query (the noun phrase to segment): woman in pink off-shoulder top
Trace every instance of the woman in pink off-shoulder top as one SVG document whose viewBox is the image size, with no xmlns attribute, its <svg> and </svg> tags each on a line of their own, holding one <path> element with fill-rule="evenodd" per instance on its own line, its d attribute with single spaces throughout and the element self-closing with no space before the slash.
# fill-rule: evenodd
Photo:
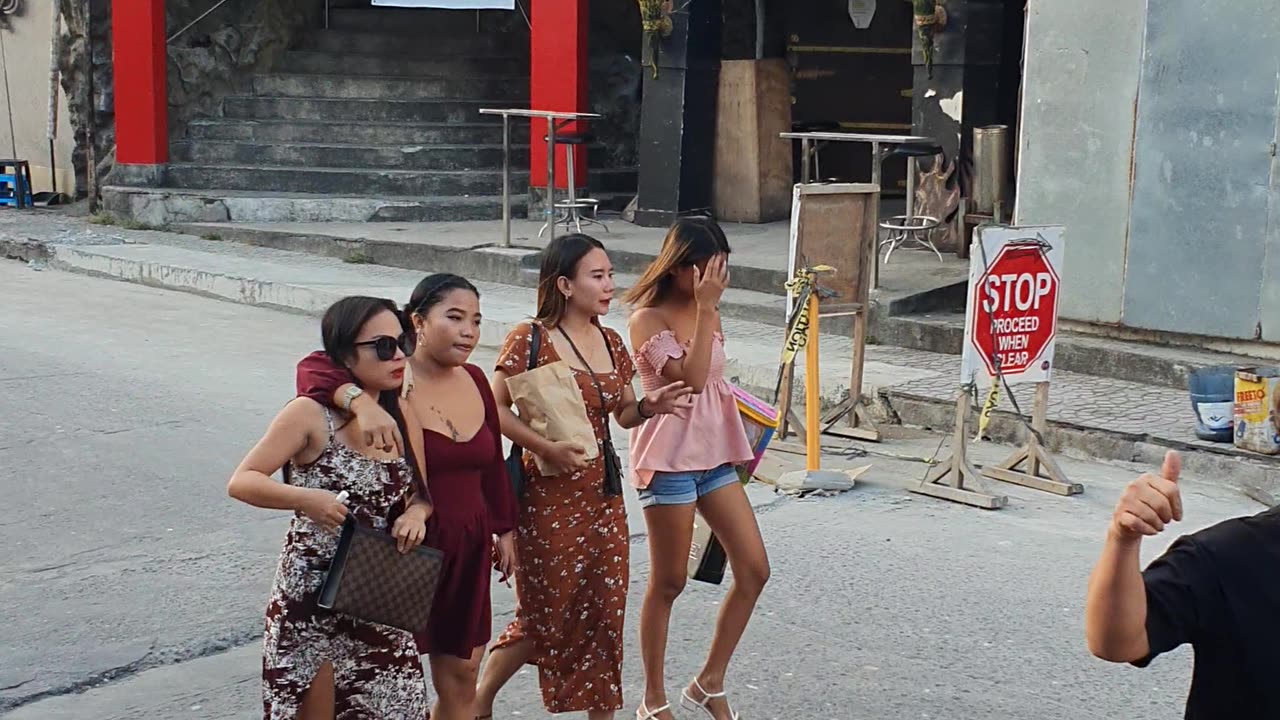
<svg viewBox="0 0 1280 720">
<path fill-rule="evenodd" d="M 736 720 L 726 696 L 723 677 L 770 573 L 769 564 L 757 522 L 734 467 L 754 458 L 731 388 L 724 378 L 725 352 L 717 303 L 729 282 L 727 237 L 713 219 L 696 217 L 678 220 L 666 237 L 661 252 L 625 298 L 636 308 L 629 323 L 636 367 L 646 391 L 681 380 L 697 393 L 687 417 L 665 416 L 653 418 L 631 432 L 631 465 L 648 529 L 651 571 L 640 619 L 641 651 L 646 679 L 644 700 L 637 712 L 637 720 L 672 720 L 664 682 L 665 653 L 672 605 L 685 586 L 695 506 L 726 550 L 734 582 L 723 604 L 704 668 L 681 692 L 681 705 L 714 720 Z"/>
</svg>

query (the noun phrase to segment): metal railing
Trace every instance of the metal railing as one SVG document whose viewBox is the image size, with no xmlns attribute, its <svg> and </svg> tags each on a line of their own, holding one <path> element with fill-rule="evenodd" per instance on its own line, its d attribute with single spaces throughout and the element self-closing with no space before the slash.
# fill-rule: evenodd
<svg viewBox="0 0 1280 720">
<path fill-rule="evenodd" d="M 215 11 L 225 4 L 229 0 L 219 0 L 216 3 L 194 20 L 176 32 L 167 39 L 166 44 L 172 44 L 175 40 L 200 22 Z M 328 0 L 326 0 L 326 17 L 327 11 Z"/>
</svg>

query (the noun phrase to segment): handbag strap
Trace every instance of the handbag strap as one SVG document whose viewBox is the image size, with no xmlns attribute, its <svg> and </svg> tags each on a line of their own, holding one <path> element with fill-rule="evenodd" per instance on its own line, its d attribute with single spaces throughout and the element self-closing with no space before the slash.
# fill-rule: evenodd
<svg viewBox="0 0 1280 720">
<path fill-rule="evenodd" d="M 579 360 L 588 372 L 599 397 L 601 410 L 603 414 L 603 423 L 605 430 L 605 440 L 612 445 L 610 424 L 604 395 L 595 373 L 575 344 L 562 327 L 558 327 L 559 332 L 565 339 Z M 600 331 L 605 342 L 606 350 L 615 366 L 617 361 L 613 359 L 612 350 L 609 345 L 609 340 L 602 327 L 596 326 Z"/>
<path fill-rule="evenodd" d="M 529 353 L 526 372 L 535 369 L 538 365 L 538 359 L 540 351 L 542 338 L 540 325 L 536 321 L 530 322 L 530 330 Z M 517 444 L 513 443 L 509 456 L 516 457 L 523 453 L 523 449 Z"/>
</svg>

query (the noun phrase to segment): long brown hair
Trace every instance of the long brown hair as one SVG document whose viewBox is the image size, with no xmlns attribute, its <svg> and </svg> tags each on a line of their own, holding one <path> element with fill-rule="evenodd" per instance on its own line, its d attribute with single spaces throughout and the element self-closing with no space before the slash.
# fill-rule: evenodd
<svg viewBox="0 0 1280 720">
<path fill-rule="evenodd" d="M 718 254 L 727 254 L 731 252 L 725 233 L 713 218 L 702 216 L 691 216 L 678 219 L 668 231 L 659 254 L 623 298 L 625 302 L 636 307 L 651 307 L 661 304 L 669 295 L 674 279 L 672 273 L 679 268 L 694 265 Z"/>
<path fill-rule="evenodd" d="M 543 251 L 537 293 L 537 305 L 536 320 L 550 328 L 554 328 L 561 322 L 567 307 L 567 299 L 558 289 L 557 282 L 560 277 L 575 278 L 580 261 L 594 249 L 605 250 L 603 244 L 593 237 L 580 233 L 573 233 L 555 237 Z"/>
</svg>

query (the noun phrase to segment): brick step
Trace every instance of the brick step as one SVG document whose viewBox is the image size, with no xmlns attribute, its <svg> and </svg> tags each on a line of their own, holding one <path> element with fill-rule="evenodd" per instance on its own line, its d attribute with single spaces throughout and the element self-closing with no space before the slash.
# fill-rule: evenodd
<svg viewBox="0 0 1280 720">
<path fill-rule="evenodd" d="M 299 50 L 286 53 L 278 69 L 285 73 L 392 76 L 406 77 L 425 76 L 521 76 L 527 79 L 529 67 L 528 58 L 470 58 L 416 59 L 397 56 L 348 53 L 333 53 Z"/>
<path fill-rule="evenodd" d="M 407 145 L 371 145 L 304 143 L 259 143 L 228 141 L 195 140 L 172 144 L 174 161 L 208 164 L 254 165 L 412 170 L 443 170 L 500 169 L 502 164 L 502 145 L 442 145 L 426 143 Z M 511 147 L 512 168 L 528 168 L 529 148 L 526 143 Z M 603 167 L 609 159 L 609 150 L 601 144 L 590 148 L 589 167 Z"/>
<path fill-rule="evenodd" d="M 502 126 L 486 118 L 470 123 L 391 123 L 272 120 L 205 119 L 193 121 L 188 127 L 188 137 L 192 139 L 227 140 L 267 143 L 307 143 L 322 139 L 365 145 L 403 144 L 500 145 L 502 141 Z M 528 122 L 513 122 L 511 126 L 512 145 L 528 143 L 529 131 Z"/>
<path fill-rule="evenodd" d="M 479 114 L 481 108 L 527 106 L 527 101 L 514 98 L 502 100 L 414 100 L 407 101 L 363 99 L 305 98 L 228 97 L 223 102 L 224 117 L 238 119 L 328 121 L 391 123 L 399 122 L 422 123 L 474 123 L 486 117 Z"/>
<path fill-rule="evenodd" d="M 418 59 L 499 58 L 527 59 L 529 55 L 528 37 L 467 33 L 432 35 L 429 40 L 421 34 L 395 34 L 322 30 L 306 34 L 299 40 L 296 49 L 339 54 L 366 54 Z"/>
<path fill-rule="evenodd" d="M 194 189 L 242 189 L 270 192 L 313 193 L 349 196 L 428 196 L 497 195 L 501 193 L 501 170 L 443 171 L 366 169 L 173 163 L 166 169 L 166 185 Z M 627 192 L 634 189 L 636 175 L 634 169 L 614 170 L 605 169 L 591 173 L 590 180 L 592 188 L 604 192 Z M 512 190 L 518 193 L 528 187 L 529 175 L 527 171 L 512 172 Z"/>
<path fill-rule="evenodd" d="M 356 99 L 437 100 L 500 97 L 506 98 L 526 97 L 529 91 L 528 77 L 503 76 L 412 78 L 394 77 L 271 73 L 252 77 L 252 90 L 255 96 L 266 97 Z"/>
<path fill-rule="evenodd" d="M 330 11 L 330 28 L 335 30 L 392 33 L 500 33 L 529 34 L 522 15 L 505 11 L 465 11 L 433 9 L 376 7 L 359 8 L 336 8 Z"/>
</svg>

